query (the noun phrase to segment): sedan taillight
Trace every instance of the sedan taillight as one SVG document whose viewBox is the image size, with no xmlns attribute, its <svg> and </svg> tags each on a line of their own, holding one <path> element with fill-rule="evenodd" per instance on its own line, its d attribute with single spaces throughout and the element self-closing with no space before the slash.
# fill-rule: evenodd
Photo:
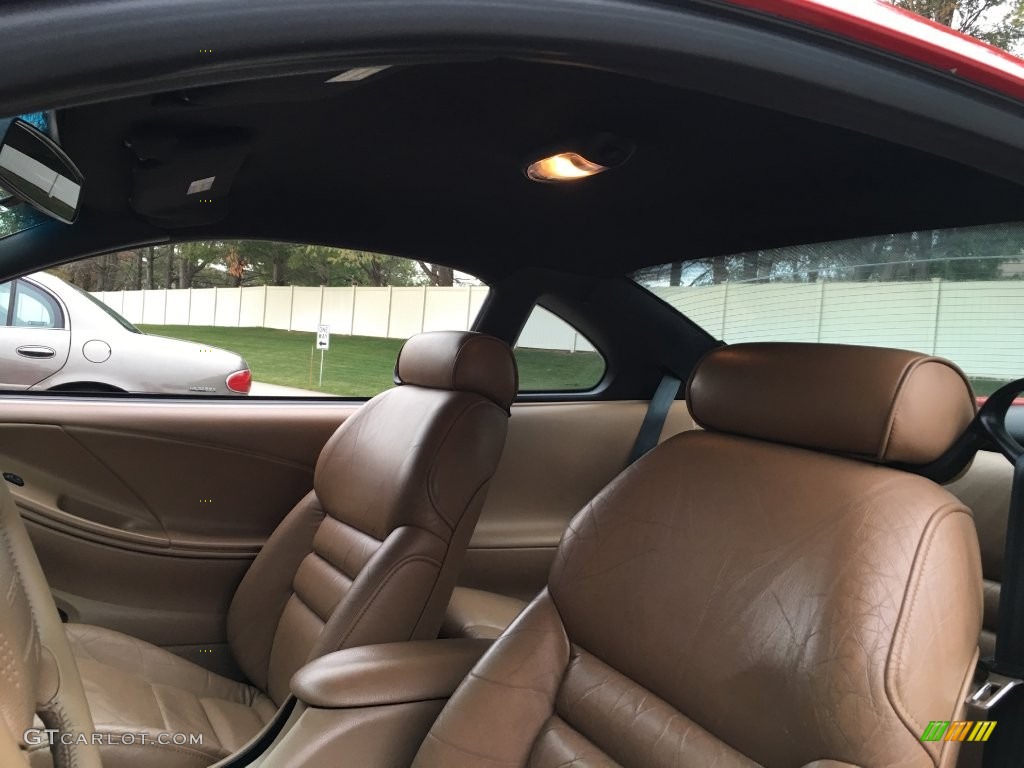
<svg viewBox="0 0 1024 768">
<path fill-rule="evenodd" d="M 226 386 L 232 392 L 242 394 L 248 394 L 251 388 L 252 378 L 250 370 L 246 369 L 231 373 L 226 380 Z"/>
</svg>

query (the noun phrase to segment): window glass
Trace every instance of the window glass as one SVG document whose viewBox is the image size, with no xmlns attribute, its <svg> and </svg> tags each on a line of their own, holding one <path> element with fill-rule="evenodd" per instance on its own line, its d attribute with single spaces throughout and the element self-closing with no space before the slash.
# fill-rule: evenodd
<svg viewBox="0 0 1024 768">
<path fill-rule="evenodd" d="M 10 304 L 11 282 L 0 284 L 0 326 L 6 325 L 7 323 Z"/>
<path fill-rule="evenodd" d="M 1024 375 L 1024 337 L 1019 319 L 1024 316 L 1024 224 L 1012 223 L 977 227 L 923 231 L 759 251 L 735 255 L 671 263 L 640 270 L 632 277 L 714 336 L 730 343 L 752 341 L 834 342 L 903 348 L 950 358 L 966 372 L 979 396 L 989 394 L 1005 382 Z"/>
<path fill-rule="evenodd" d="M 605 363 L 603 358 L 585 336 L 561 318 L 543 307 L 535 306 L 521 333 L 514 349 L 519 371 L 520 390 L 538 392 L 587 391 L 592 389 L 599 383 L 605 372 Z"/>
<path fill-rule="evenodd" d="M 142 332 L 121 315 L 94 295 L 88 292 L 83 290 L 77 286 L 69 283 L 70 287 L 74 289 L 78 294 L 84 297 L 129 332 L 138 334 Z"/>
<path fill-rule="evenodd" d="M 23 280 L 18 280 L 15 295 L 14 310 L 11 319 L 11 325 L 18 327 L 53 328 L 61 325 L 60 310 L 55 301 L 43 291 L 31 284 Z"/>
<path fill-rule="evenodd" d="M 37 388 L 86 389 L 194 396 L 245 395 L 303 397 L 318 396 L 369 397 L 393 386 L 395 359 L 404 340 L 422 331 L 470 328 L 489 289 L 472 277 L 443 266 L 368 252 L 260 241 L 203 241 L 141 248 L 91 258 L 29 276 L 60 299 L 66 308 L 70 340 L 51 357 L 20 363 L 39 366 Z M 36 325 L 62 319 L 32 294 L 22 296 L 20 283 L 16 299 L 19 324 Z M 22 381 L 6 382 L 0 369 L 0 387 L 32 384 L 32 374 L 22 371 Z M 318 327 L 327 326 L 327 349 L 317 349 Z M 13 355 L 14 345 L 29 343 L 16 338 L 0 339 Z M 61 340 L 49 340 L 47 346 L 61 345 Z"/>
<path fill-rule="evenodd" d="M 34 227 L 49 220 L 47 216 L 35 208 L 15 198 L 4 188 L 0 186 L 0 239 Z"/>
</svg>

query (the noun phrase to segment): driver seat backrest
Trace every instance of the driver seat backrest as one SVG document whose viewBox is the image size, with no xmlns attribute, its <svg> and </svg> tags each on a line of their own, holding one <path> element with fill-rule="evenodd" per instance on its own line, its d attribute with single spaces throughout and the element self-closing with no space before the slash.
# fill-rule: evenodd
<svg viewBox="0 0 1024 768">
<path fill-rule="evenodd" d="M 720 348 L 704 358 L 689 382 L 687 397 L 692 416 L 705 430 L 685 433 L 663 443 L 620 475 L 574 518 L 563 538 L 546 588 L 482 658 L 445 707 L 416 756 L 416 767 L 649 765 L 654 766 L 916 767 L 953 765 L 959 743 L 920 740 L 930 720 L 961 720 L 963 699 L 974 670 L 983 599 L 978 546 L 969 511 L 939 485 L 885 465 L 925 464 L 943 453 L 974 415 L 973 397 L 961 372 L 946 361 L 904 351 L 826 345 L 752 344 Z"/>
</svg>

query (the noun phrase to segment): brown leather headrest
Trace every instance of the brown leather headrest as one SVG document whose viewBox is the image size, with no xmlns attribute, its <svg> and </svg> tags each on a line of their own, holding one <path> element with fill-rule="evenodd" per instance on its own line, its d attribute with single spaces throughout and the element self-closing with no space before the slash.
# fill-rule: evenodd
<svg viewBox="0 0 1024 768">
<path fill-rule="evenodd" d="M 444 390 L 475 392 L 508 409 L 518 390 L 517 366 L 511 350 L 508 345 L 494 337 L 479 333 L 454 331 L 438 331 L 419 334 L 408 339 L 400 351 L 396 367 L 396 378 L 400 383 Z"/>
<path fill-rule="evenodd" d="M 846 345 L 784 343 L 752 343 L 724 347 L 711 351 L 698 365 L 688 382 L 687 399 L 693 420 L 706 429 L 863 458 L 877 462 L 919 465 L 933 461 L 949 448 L 975 415 L 975 399 L 964 374 L 949 361 L 909 351 Z"/>
</svg>

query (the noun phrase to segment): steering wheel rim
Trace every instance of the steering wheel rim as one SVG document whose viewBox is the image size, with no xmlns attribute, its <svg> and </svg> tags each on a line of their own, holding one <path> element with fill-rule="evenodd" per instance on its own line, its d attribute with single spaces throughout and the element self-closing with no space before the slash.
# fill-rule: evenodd
<svg viewBox="0 0 1024 768">
<path fill-rule="evenodd" d="M 991 439 L 1005 456 L 1014 464 L 1024 455 L 1024 446 L 1010 434 L 1006 427 L 1006 417 L 1015 400 L 1024 390 L 1024 379 L 1018 379 L 1002 386 L 996 392 L 989 396 L 979 410 L 976 419 L 988 434 Z"/>
</svg>

